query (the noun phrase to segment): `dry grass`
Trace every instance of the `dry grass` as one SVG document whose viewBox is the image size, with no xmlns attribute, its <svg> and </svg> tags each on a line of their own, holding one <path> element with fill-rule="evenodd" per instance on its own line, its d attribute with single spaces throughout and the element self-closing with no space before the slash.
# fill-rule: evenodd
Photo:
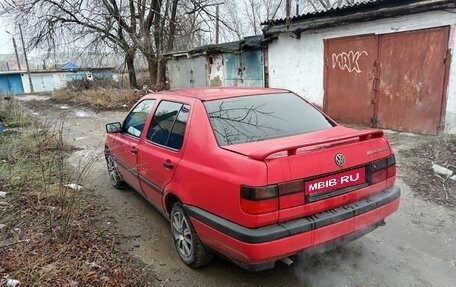
<svg viewBox="0 0 456 287">
<path fill-rule="evenodd" d="M 78 196 L 79 203 L 74 211 L 74 219 L 71 223 L 71 232 L 68 238 L 63 237 L 60 229 L 55 227 L 49 230 L 47 214 L 52 211 L 57 221 L 61 215 L 59 209 L 54 207 L 59 206 L 58 197 L 53 195 L 43 198 L 33 194 L 25 194 L 8 200 L 8 228 L 0 233 L 3 242 L 0 246 L 0 255 L 2 262 L 0 269 L 0 274 L 9 274 L 9 277 L 21 281 L 23 286 L 148 286 L 147 279 L 153 278 L 151 274 L 143 271 L 143 267 L 131 257 L 118 251 L 119 238 L 114 237 L 109 230 L 100 228 L 103 219 L 99 214 L 103 212 L 90 200 L 90 196 Z"/>
<path fill-rule="evenodd" d="M 21 286 L 149 286 L 148 280 L 153 275 L 130 256 L 121 252 L 117 245 L 119 239 L 111 230 L 111 225 L 103 224 L 107 220 L 103 214 L 103 208 L 97 204 L 90 190 L 74 190 L 65 186 L 69 183 L 80 183 L 83 177 L 88 173 L 93 162 L 84 163 L 76 168 L 70 168 L 65 160 L 72 147 L 66 143 L 63 133 L 63 122 L 55 122 L 43 127 L 36 124 L 22 112 L 15 102 L 0 101 L 0 115 L 5 126 L 10 129 L 10 122 L 15 123 L 15 133 L 0 133 L 0 191 L 8 192 L 5 198 L 0 198 L 0 271 L 0 279 L 7 275 L 22 282 Z"/>
<path fill-rule="evenodd" d="M 150 81 L 148 71 L 142 70 L 136 70 L 136 77 L 138 86 L 141 87 L 144 85 L 151 87 L 153 86 Z M 124 74 L 119 74 L 119 80 L 118 87 L 130 88 L 128 73 L 122 73 Z"/>
<path fill-rule="evenodd" d="M 0 98 L 0 120 L 6 128 L 12 129 L 17 128 L 26 127 L 33 124 L 32 119 L 26 114 L 22 110 L 18 105 L 14 98 L 10 97 L 6 97 L 4 98 Z"/>
<path fill-rule="evenodd" d="M 103 110 L 127 110 L 132 107 L 133 104 L 137 102 L 141 95 L 136 94 L 133 90 L 123 90 L 111 89 L 97 88 L 86 90 L 76 90 L 65 88 L 53 92 L 52 101 L 59 103 L 68 103 L 77 106 L 88 107 L 98 111 Z"/>
</svg>

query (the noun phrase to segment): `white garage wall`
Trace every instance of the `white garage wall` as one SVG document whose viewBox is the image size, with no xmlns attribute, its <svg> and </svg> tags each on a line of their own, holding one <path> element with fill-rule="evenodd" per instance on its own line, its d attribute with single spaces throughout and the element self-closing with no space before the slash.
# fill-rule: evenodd
<svg viewBox="0 0 456 287">
<path fill-rule="evenodd" d="M 298 93 L 317 105 L 323 106 L 324 88 L 323 82 L 324 74 L 324 39 L 367 34 L 385 34 L 443 26 L 451 26 L 449 47 L 453 52 L 453 57 L 450 69 L 449 81 L 447 89 L 446 125 L 445 132 L 456 134 L 456 56 L 454 52 L 456 45 L 456 10 L 451 11 L 437 11 L 359 23 L 323 29 L 307 31 L 302 33 L 300 39 L 294 38 L 287 33 L 280 34 L 278 40 L 272 42 L 268 47 L 269 73 L 269 79 L 270 87 L 276 87 L 289 89 Z"/>
</svg>

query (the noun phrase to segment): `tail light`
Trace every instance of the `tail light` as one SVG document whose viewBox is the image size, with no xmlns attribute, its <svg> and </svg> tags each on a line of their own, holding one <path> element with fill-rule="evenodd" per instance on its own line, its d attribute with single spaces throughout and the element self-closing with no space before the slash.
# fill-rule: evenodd
<svg viewBox="0 0 456 287">
<path fill-rule="evenodd" d="M 279 196 L 290 195 L 299 193 L 304 191 L 304 180 L 298 180 L 296 181 L 281 183 L 277 185 L 273 185 L 258 187 L 241 186 L 241 207 L 243 211 L 252 214 L 262 214 L 279 210 Z M 301 196 L 304 197 L 303 192 Z"/>
<path fill-rule="evenodd" d="M 381 159 L 374 162 L 370 164 L 370 168 L 372 173 L 371 176 L 371 184 L 374 184 L 379 182 L 384 181 L 396 175 L 396 171 L 395 158 L 394 153 L 386 158 Z"/>
<path fill-rule="evenodd" d="M 257 187 L 241 186 L 241 206 L 242 210 L 248 213 L 253 214 L 260 214 L 270 212 L 277 211 L 279 203 L 278 200 L 278 189 L 277 185 L 268 185 L 270 186 Z"/>
</svg>

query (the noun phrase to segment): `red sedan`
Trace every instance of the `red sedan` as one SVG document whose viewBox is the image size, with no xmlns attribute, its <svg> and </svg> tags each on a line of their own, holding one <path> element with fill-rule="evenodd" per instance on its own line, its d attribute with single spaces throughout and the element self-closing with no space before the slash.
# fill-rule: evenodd
<svg viewBox="0 0 456 287">
<path fill-rule="evenodd" d="M 192 267 L 199 267 L 211 262 L 214 252 L 249 270 L 262 270 L 274 267 L 276 261 L 301 252 L 315 249 L 324 250 L 355 239 L 385 224 L 384 219 L 399 208 L 400 189 L 394 185 L 396 174 L 395 156 L 381 130 L 362 131 L 341 126 L 296 94 L 282 89 L 239 88 L 202 88 L 167 91 L 146 95 L 135 105 L 122 123 L 111 123 L 106 126 L 107 132 L 105 151 L 109 175 L 113 186 L 117 188 L 131 186 L 170 220 L 172 236 L 178 253 L 183 262 Z"/>
</svg>

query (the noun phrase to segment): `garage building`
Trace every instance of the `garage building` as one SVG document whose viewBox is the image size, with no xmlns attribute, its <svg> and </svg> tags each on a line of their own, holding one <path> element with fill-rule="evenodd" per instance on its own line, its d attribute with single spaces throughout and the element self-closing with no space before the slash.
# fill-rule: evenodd
<svg viewBox="0 0 456 287">
<path fill-rule="evenodd" d="M 265 40 L 268 44 L 267 65 L 270 86 L 286 88 L 296 91 L 318 105 L 323 106 L 325 112 L 337 120 L 342 122 L 426 134 L 437 134 L 443 132 L 456 134 L 456 60 L 452 60 L 452 52 L 456 43 L 456 2 L 448 0 L 417 1 L 403 0 L 378 0 L 352 6 L 296 16 L 289 19 L 280 19 L 264 23 Z"/>
</svg>

